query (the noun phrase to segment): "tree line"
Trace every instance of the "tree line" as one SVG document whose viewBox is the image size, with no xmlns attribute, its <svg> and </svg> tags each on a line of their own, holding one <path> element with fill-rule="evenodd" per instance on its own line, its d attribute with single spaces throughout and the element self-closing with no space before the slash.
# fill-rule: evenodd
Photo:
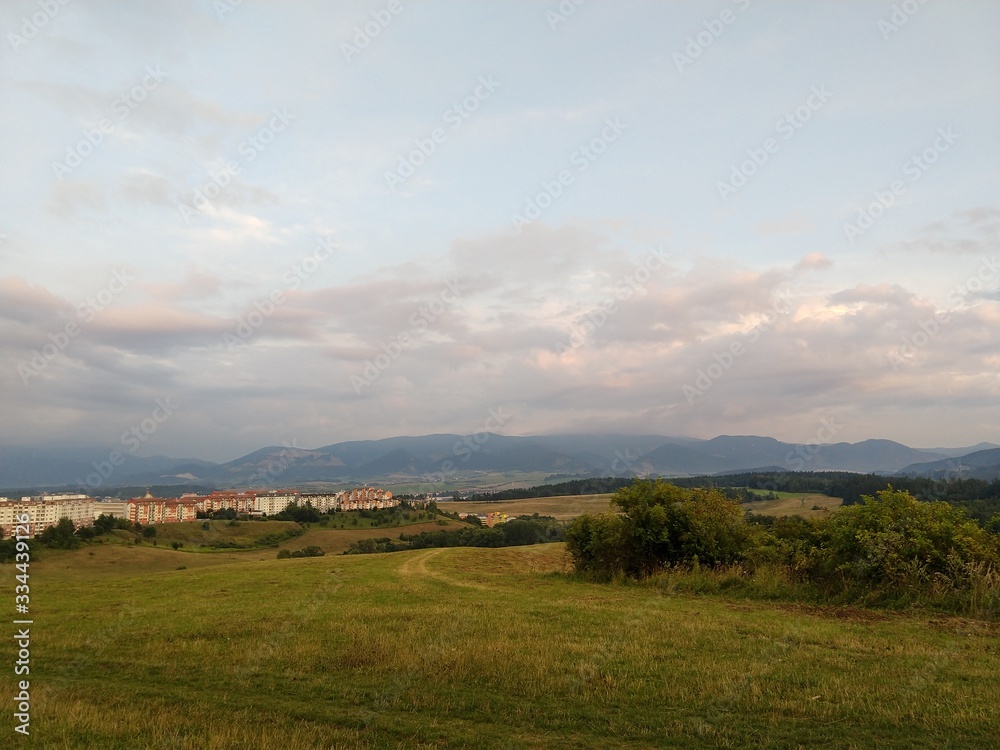
<svg viewBox="0 0 1000 750">
<path fill-rule="evenodd" d="M 460 528 L 435 531 L 427 531 L 417 534 L 400 534 L 396 541 L 388 537 L 363 539 L 353 542 L 343 554 L 367 554 L 442 547 L 493 547 L 520 546 L 560 541 L 564 541 L 566 524 L 551 517 L 535 516 L 522 516 L 492 528 L 482 527 L 477 520 L 468 522 Z"/>
</svg>

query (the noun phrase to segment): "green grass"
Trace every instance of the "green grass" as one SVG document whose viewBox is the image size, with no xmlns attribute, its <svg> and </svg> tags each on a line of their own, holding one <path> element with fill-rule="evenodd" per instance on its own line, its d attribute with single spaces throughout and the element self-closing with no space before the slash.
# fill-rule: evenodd
<svg viewBox="0 0 1000 750">
<path fill-rule="evenodd" d="M 388 521 L 384 511 L 382 517 L 366 518 L 361 516 L 361 512 L 355 511 L 340 512 L 323 516 L 321 522 L 308 524 L 311 528 L 319 527 L 333 529 L 355 530 L 360 529 L 388 529 L 399 528 L 417 524 L 432 522 L 440 517 L 430 511 L 408 510 L 398 515 L 395 519 Z"/>
<path fill-rule="evenodd" d="M 442 501 L 437 506 L 442 510 L 450 512 L 486 514 L 492 512 L 506 513 L 512 517 L 519 515 L 531 515 L 535 513 L 544 516 L 551 516 L 561 520 L 568 520 L 586 513 L 600 513 L 609 511 L 611 507 L 610 502 L 612 494 L 604 494 L 561 496 L 521 499 L 495 502 L 489 501 L 470 502 L 466 501 Z"/>
<path fill-rule="evenodd" d="M 776 500 L 751 501 L 743 504 L 743 508 L 750 512 L 758 514 L 781 516 L 796 515 L 808 518 L 821 518 L 837 510 L 842 506 L 842 499 L 816 493 L 805 493 L 775 492 Z M 813 507 L 826 508 L 826 510 L 813 510 Z"/>
<path fill-rule="evenodd" d="M 157 546 L 170 546 L 175 541 L 183 544 L 184 551 L 215 552 L 211 545 L 226 544 L 234 544 L 246 548 L 251 548 L 267 541 L 268 538 L 301 531 L 300 525 L 290 521 L 236 521 L 234 526 L 230 521 L 200 521 L 155 525 Z M 143 539 L 144 543 L 151 544 L 153 539 Z M 203 528 L 207 522 L 209 529 Z"/>
<path fill-rule="evenodd" d="M 33 661 L 31 678 L 33 748 L 400 748 L 423 747 L 518 748 L 939 748 L 993 747 L 1000 723 L 1000 634 L 993 623 L 921 614 L 755 602 L 719 595 L 699 596 L 641 584 L 593 584 L 568 574 L 563 545 L 494 549 L 436 549 L 381 555 L 260 561 L 257 553 L 186 555 L 171 550 L 106 546 L 50 555 L 32 566 Z M 10 669 L 0 680 L 0 690 L 12 690 Z M 126 554 L 115 564 L 99 557 Z M 195 559 L 201 567 L 174 570 Z M 13 567 L 2 568 L 13 588 Z"/>
</svg>

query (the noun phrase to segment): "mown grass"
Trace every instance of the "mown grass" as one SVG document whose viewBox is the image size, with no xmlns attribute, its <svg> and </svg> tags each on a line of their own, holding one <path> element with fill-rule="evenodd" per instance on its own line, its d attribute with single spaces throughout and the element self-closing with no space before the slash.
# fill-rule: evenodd
<svg viewBox="0 0 1000 750">
<path fill-rule="evenodd" d="M 439 509 L 450 512 L 486 514 L 492 512 L 506 513 L 512 516 L 537 514 L 544 516 L 549 516 L 562 520 L 568 520 L 587 513 L 600 513 L 609 511 L 612 494 L 597 494 L 593 495 L 581 495 L 546 497 L 493 502 L 448 501 L 439 503 Z"/>
<path fill-rule="evenodd" d="M 799 493 L 775 492 L 778 498 L 774 500 L 751 501 L 742 505 L 749 512 L 763 515 L 786 516 L 796 515 L 808 518 L 821 518 L 839 509 L 843 503 L 842 499 L 816 493 Z M 813 510 L 814 506 L 826 510 Z"/>
<path fill-rule="evenodd" d="M 256 553 L 204 556 L 144 548 L 100 549 L 134 555 L 103 574 L 80 575 L 73 563 L 90 564 L 86 549 L 53 555 L 32 566 L 33 641 L 31 746 L 69 748 L 606 748 L 700 747 L 981 748 L 993 746 L 1000 723 L 1000 643 L 995 625 L 959 618 L 748 601 L 738 596 L 696 596 L 663 585 L 587 583 L 569 573 L 563 545 L 496 549 L 436 549 L 370 556 L 258 561 Z M 175 571 L 174 562 L 195 559 L 218 563 Z M 8 670 L 0 689 L 11 690 Z"/>
</svg>

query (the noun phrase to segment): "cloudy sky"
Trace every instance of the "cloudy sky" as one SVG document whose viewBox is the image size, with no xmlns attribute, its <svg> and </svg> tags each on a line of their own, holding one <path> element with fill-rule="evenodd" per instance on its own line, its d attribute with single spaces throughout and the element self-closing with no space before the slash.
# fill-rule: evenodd
<svg viewBox="0 0 1000 750">
<path fill-rule="evenodd" d="M 611 2 L 408 2 L 11 0 L 2 4 L 0 278 L 2 443 L 118 446 L 128 428 L 159 419 L 137 452 L 227 460 L 264 445 L 319 446 L 343 440 L 481 429 L 499 408 L 505 435 L 598 430 L 676 435 L 765 434 L 787 440 L 833 439 L 891 438 L 920 448 L 1000 439 L 1000 4 L 978 0 L 916 2 Z"/>
</svg>

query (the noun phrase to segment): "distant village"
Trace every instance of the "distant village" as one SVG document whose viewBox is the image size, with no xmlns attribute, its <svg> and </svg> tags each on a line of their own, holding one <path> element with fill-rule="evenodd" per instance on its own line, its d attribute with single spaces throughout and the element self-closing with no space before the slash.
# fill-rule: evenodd
<svg viewBox="0 0 1000 750">
<path fill-rule="evenodd" d="M 218 511 L 230 510 L 253 517 L 273 516 L 285 510 L 289 504 L 304 506 L 308 503 L 319 512 L 381 509 L 396 506 L 399 502 L 390 491 L 372 487 L 363 487 L 327 493 L 304 493 L 294 490 L 255 491 L 251 490 L 220 490 L 206 495 L 186 494 L 178 498 L 158 498 L 148 493 L 144 496 L 123 501 L 99 500 L 84 494 L 58 494 L 29 496 L 18 498 L 0 497 L 0 526 L 4 539 L 13 536 L 17 517 L 26 514 L 30 517 L 30 535 L 35 536 L 67 517 L 76 527 L 89 526 L 101 515 L 108 515 L 144 525 L 187 522 Z"/>
</svg>

